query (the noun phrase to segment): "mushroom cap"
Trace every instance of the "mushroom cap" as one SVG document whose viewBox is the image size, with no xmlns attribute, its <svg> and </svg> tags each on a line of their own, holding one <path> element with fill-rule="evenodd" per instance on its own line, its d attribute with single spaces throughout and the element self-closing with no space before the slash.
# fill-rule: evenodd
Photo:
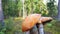
<svg viewBox="0 0 60 34">
<path fill-rule="evenodd" d="M 52 18 L 50 17 L 41 17 L 38 22 L 39 23 L 44 23 L 42 24 L 52 21 Z"/>
<path fill-rule="evenodd" d="M 24 19 L 24 20 L 22 24 L 22 31 L 24 32 L 30 30 L 36 23 L 37 25 L 37 21 L 38 23 L 40 16 L 41 18 L 41 14 L 32 14 L 28 16 Z"/>
</svg>

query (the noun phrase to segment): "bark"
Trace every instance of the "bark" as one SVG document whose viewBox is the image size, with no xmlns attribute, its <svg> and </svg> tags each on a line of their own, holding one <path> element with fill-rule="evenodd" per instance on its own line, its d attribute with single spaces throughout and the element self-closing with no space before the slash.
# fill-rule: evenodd
<svg viewBox="0 0 60 34">
<path fill-rule="evenodd" d="M 25 11 L 25 7 L 24 4 L 25 0 L 22 0 L 23 4 L 23 17 L 24 19 L 27 15 L 27 11 Z"/>
<path fill-rule="evenodd" d="M 19 12 L 19 17 L 21 17 L 21 9 Z"/>
<path fill-rule="evenodd" d="M 58 19 L 60 22 L 60 0 L 57 1 L 59 1 L 58 4 Z"/>
<path fill-rule="evenodd" d="M 1 0 L 0 1 L 0 20 L 3 20 L 3 15 L 2 8 L 2 4 Z"/>
<path fill-rule="evenodd" d="M 4 20 L 3 22 L 4 19 L 2 7 L 2 0 L 0 0 L 0 24 L 3 28 L 4 24 Z M 1 27 L 1 29 L 2 29 L 2 28 Z"/>
</svg>

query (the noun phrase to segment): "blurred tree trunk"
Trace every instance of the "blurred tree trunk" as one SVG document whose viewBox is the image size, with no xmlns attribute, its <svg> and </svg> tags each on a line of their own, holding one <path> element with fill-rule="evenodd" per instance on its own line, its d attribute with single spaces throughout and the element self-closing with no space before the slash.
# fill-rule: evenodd
<svg viewBox="0 0 60 34">
<path fill-rule="evenodd" d="M 22 17 L 22 7 L 23 9 L 22 4 L 21 0 L 16 0 L 17 9 L 18 11 L 19 17 Z"/>
<path fill-rule="evenodd" d="M 4 19 L 2 7 L 2 0 L 0 0 L 0 26 L 2 26 L 3 28 L 4 24 L 3 19 Z M 0 29 L 2 29 L 1 27 Z"/>
<path fill-rule="evenodd" d="M 19 12 L 19 17 L 21 17 L 21 9 Z"/>
<path fill-rule="evenodd" d="M 58 4 L 58 19 L 60 22 L 60 0 L 57 1 L 59 1 Z"/>
<path fill-rule="evenodd" d="M 25 10 L 25 5 L 24 7 L 25 0 L 22 0 L 23 6 L 23 19 L 27 16 L 27 12 Z"/>
<path fill-rule="evenodd" d="M 0 20 L 3 20 L 3 16 L 2 5 L 2 1 L 0 0 Z"/>
<path fill-rule="evenodd" d="M 31 0 L 31 13 L 32 15 L 34 10 L 33 5 L 33 0 Z"/>
</svg>

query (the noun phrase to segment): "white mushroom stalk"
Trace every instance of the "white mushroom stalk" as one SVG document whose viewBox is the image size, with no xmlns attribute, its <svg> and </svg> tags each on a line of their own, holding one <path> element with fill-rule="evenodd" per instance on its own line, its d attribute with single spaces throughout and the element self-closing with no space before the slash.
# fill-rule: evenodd
<svg viewBox="0 0 60 34">
<path fill-rule="evenodd" d="M 41 23 L 42 18 L 38 19 L 40 20 L 39 23 L 40 23 L 38 27 L 38 34 L 44 34 L 44 31 L 42 21 Z"/>
<path fill-rule="evenodd" d="M 29 34 L 30 34 L 30 31 L 28 31 L 24 33 Z"/>
<path fill-rule="evenodd" d="M 41 24 L 43 23 L 39 24 L 39 29 L 38 27 L 39 33 L 40 34 L 44 34 L 43 24 Z"/>
</svg>

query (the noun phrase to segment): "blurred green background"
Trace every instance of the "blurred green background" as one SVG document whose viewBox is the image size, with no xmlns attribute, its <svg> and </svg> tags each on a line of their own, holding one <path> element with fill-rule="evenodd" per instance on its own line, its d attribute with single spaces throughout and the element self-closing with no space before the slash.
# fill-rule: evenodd
<svg viewBox="0 0 60 34">
<path fill-rule="evenodd" d="M 24 18 L 30 14 L 39 13 L 37 14 L 42 14 L 42 16 L 46 16 L 51 17 L 53 18 L 53 22 L 52 20 L 51 22 L 44 25 L 44 30 L 46 34 L 49 34 L 47 33 L 52 34 L 60 34 L 60 21 L 56 20 L 57 19 L 58 9 L 58 5 L 54 3 L 58 2 L 56 1 L 58 0 L 46 0 L 44 3 L 44 0 L 2 0 L 2 5 L 4 16 L 4 21 L 5 25 L 3 29 L 2 28 L 1 30 L 2 26 L 0 26 L 0 34 L 24 34 L 21 29 L 21 24 L 23 20 L 23 18 Z M 24 2 L 23 3 L 23 1 L 24 1 Z M 0 23 L 0 25 L 1 25 L 1 24 Z"/>
</svg>

